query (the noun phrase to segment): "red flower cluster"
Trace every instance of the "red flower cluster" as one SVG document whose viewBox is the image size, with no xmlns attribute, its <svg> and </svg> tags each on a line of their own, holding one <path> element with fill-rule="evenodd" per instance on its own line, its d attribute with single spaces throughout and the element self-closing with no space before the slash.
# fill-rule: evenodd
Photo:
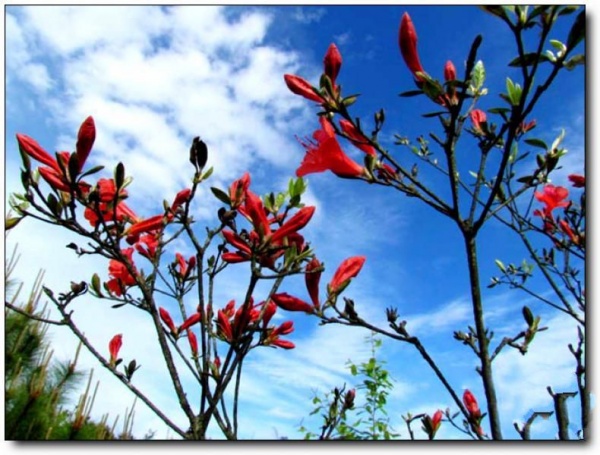
<svg viewBox="0 0 600 455">
<path fill-rule="evenodd" d="M 323 95 L 318 89 L 314 87 L 306 80 L 298 76 L 289 74 L 285 74 L 284 79 L 287 86 L 293 93 L 321 104 L 331 102 L 335 104 L 336 99 L 332 100 L 328 95 Z M 339 88 L 336 83 L 337 77 L 341 68 L 342 60 L 341 54 L 335 44 L 331 43 L 324 57 L 324 71 L 323 75 L 328 78 L 331 83 L 333 91 L 332 95 L 337 98 L 339 94 Z"/>
<path fill-rule="evenodd" d="M 227 342 L 231 343 L 238 339 L 251 325 L 262 323 L 263 335 L 261 344 L 268 346 L 274 346 L 286 349 L 291 349 L 295 347 L 293 343 L 287 340 L 280 339 L 280 336 L 290 334 L 293 330 L 293 321 L 287 321 L 276 327 L 268 326 L 277 309 L 277 305 L 272 301 L 260 303 L 254 306 L 252 298 L 248 303 L 241 306 L 236 310 L 235 305 L 235 301 L 231 301 L 222 309 L 217 311 L 217 325 L 220 336 Z"/>
<path fill-rule="evenodd" d="M 130 273 L 125 263 L 118 260 L 112 259 L 109 263 L 109 276 L 112 278 L 105 284 L 108 291 L 117 296 L 123 295 L 128 287 L 136 284 L 136 280 L 135 275 Z M 132 258 L 134 248 L 129 248 L 121 250 L 127 261 L 136 273 L 135 265 Z"/>
<path fill-rule="evenodd" d="M 534 192 L 534 197 L 545 205 L 542 211 L 536 210 L 532 213 L 536 216 L 540 216 L 544 220 L 546 228 L 549 229 L 554 222 L 553 211 L 557 208 L 569 206 L 569 202 L 565 200 L 568 196 L 569 192 L 566 188 L 549 184 L 544 187 L 543 192 Z"/>
<path fill-rule="evenodd" d="M 236 209 L 241 214 L 252 224 L 253 230 L 248 233 L 239 233 L 229 229 L 223 229 L 222 234 L 228 244 L 235 248 L 236 252 L 225 252 L 221 255 L 223 260 L 230 263 L 236 263 L 248 261 L 254 257 L 260 265 L 273 269 L 276 260 L 284 254 L 287 247 L 295 245 L 298 252 L 303 251 L 305 246 L 304 239 L 298 232 L 308 224 L 314 213 L 316 207 L 306 206 L 302 208 L 287 220 L 277 217 L 268 218 L 268 213 L 265 208 L 260 197 L 249 189 L 250 181 L 250 176 L 246 173 L 243 177 L 232 184 L 229 190 L 232 209 Z M 272 224 L 281 223 L 277 229 L 273 229 Z"/>
</svg>

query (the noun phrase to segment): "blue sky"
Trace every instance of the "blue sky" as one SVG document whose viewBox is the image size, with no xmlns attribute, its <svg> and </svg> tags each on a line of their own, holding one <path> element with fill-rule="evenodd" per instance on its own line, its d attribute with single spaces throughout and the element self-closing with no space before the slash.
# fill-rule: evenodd
<svg viewBox="0 0 600 455">
<path fill-rule="evenodd" d="M 318 127 L 313 104 L 290 94 L 283 81 L 283 73 L 299 74 L 317 85 L 325 50 L 335 41 L 344 59 L 339 79 L 345 93 L 362 94 L 352 112 L 371 127 L 373 112 L 385 107 L 387 120 L 382 144 L 392 150 L 394 132 L 412 138 L 439 129 L 436 121 L 420 117 L 434 108 L 423 98 L 398 98 L 398 93 L 415 88 L 396 42 L 401 15 L 408 10 L 417 29 L 422 66 L 433 76 L 441 79 L 445 62 L 451 59 L 460 75 L 473 37 L 484 34 L 479 56 L 485 63 L 490 95 L 481 101 L 480 108 L 498 107 L 506 76 L 517 77 L 505 64 L 516 55 L 500 21 L 472 6 L 428 6 L 148 7 L 6 7 L 6 39 L 6 194 L 18 190 L 19 160 L 15 138 L 17 131 L 33 137 L 49 150 L 72 150 L 77 127 L 87 115 L 94 115 L 98 132 L 90 163 L 112 167 L 120 160 L 135 179 L 130 188 L 131 204 L 139 214 L 152 215 L 188 183 L 191 176 L 186 154 L 192 137 L 200 134 L 209 146 L 209 166 L 216 168 L 210 184 L 200 190 L 195 207 L 197 218 L 209 222 L 218 207 L 207 186 L 225 186 L 250 169 L 253 190 L 260 193 L 283 189 L 304 156 L 295 136 L 309 136 Z M 365 267 L 347 291 L 363 317 L 385 326 L 385 307 L 395 306 L 439 362 L 458 391 L 468 388 L 483 398 L 471 352 L 452 339 L 452 333 L 471 324 L 465 260 L 456 226 L 425 206 L 400 194 L 322 173 L 308 176 L 307 203 L 317 206 L 316 216 L 304 232 L 326 265 L 324 283 L 346 256 L 367 255 Z M 256 439 L 297 438 L 301 417 L 309 417 L 312 393 L 353 382 L 345 366 L 348 359 L 358 364 L 369 356 L 364 330 L 317 326 L 316 319 L 292 314 L 297 329 L 289 338 L 298 346 L 294 351 L 255 350 L 248 360 L 243 386 L 242 437 Z M 544 387 L 571 390 L 573 364 L 565 344 L 575 341 L 575 328 L 547 308 L 503 287 L 485 291 L 485 305 L 498 338 L 521 327 L 520 307 L 527 303 L 552 329 L 539 335 L 526 358 L 508 350 L 495 364 L 505 438 L 517 438 L 511 422 L 525 420 L 531 410 L 551 410 L 552 404 Z M 77 316 L 90 337 L 103 347 L 114 333 L 124 333 L 123 355 L 144 365 L 136 374 L 153 399 L 178 421 L 183 421 L 170 388 L 156 379 L 166 374 L 152 356 L 157 346 L 147 330 L 146 319 L 132 311 L 108 309 L 106 303 L 90 300 Z M 46 269 L 46 285 L 60 291 L 71 281 L 88 280 L 94 272 L 107 270 L 104 260 L 79 259 L 62 247 L 72 240 L 67 233 L 26 220 L 7 238 L 7 252 L 17 243 L 22 257 L 16 274 L 29 281 L 38 268 Z M 564 72 L 531 116 L 537 120 L 536 136 L 550 143 L 564 127 L 569 152 L 553 182 L 566 185 L 566 174 L 584 172 L 585 110 L 584 71 Z M 388 408 L 392 425 L 406 437 L 401 415 L 433 411 L 453 405 L 423 361 L 409 347 L 386 340 L 380 353 L 396 382 Z M 525 255 L 511 235 L 492 223 L 479 238 L 482 283 L 497 273 L 493 259 L 519 263 Z M 133 399 L 119 383 L 96 368 L 95 373 L 102 381 L 95 413 L 122 413 Z M 154 428 L 159 438 L 172 436 L 148 410 L 138 403 L 135 428 L 139 436 Z M 475 166 L 476 144 L 466 139 L 459 153 L 461 175 Z M 54 330 L 56 356 L 70 356 L 74 350 L 73 337 Z M 235 275 L 218 291 L 222 304 L 244 292 Z M 423 168 L 423 176 L 434 189 L 444 192 L 443 180 Z M 533 434 L 553 438 L 552 424 L 535 424 Z M 293 279 L 282 289 L 303 296 L 302 281 Z M 394 152 L 404 164 L 414 160 L 404 148 Z M 569 30 L 558 26 L 552 37 L 564 40 Z M 458 436 L 445 425 L 438 436 L 450 438 Z M 346 150 L 360 161 L 360 151 Z M 81 366 L 93 366 L 86 356 Z"/>
</svg>

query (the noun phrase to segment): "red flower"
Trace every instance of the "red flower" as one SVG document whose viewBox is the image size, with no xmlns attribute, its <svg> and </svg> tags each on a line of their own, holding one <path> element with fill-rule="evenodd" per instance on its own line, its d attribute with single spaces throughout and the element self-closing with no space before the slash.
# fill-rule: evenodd
<svg viewBox="0 0 600 455">
<path fill-rule="evenodd" d="M 420 62 L 417 50 L 417 36 L 415 28 L 411 19 L 408 13 L 404 13 L 402 17 L 399 32 L 399 47 L 404 60 L 407 66 L 417 81 L 423 80 L 423 77 L 416 74 L 425 72 Z"/>
<path fill-rule="evenodd" d="M 366 259 L 364 256 L 355 256 L 347 259 L 343 261 L 336 271 L 329 285 L 329 289 L 331 293 L 338 293 L 341 289 L 345 287 L 348 281 L 359 273 Z"/>
<path fill-rule="evenodd" d="M 569 225 L 565 220 L 561 220 L 560 219 L 559 224 L 562 230 L 569 238 L 575 245 L 579 245 L 579 242 L 580 238 L 573 231 Z"/>
<path fill-rule="evenodd" d="M 180 207 L 189 200 L 191 196 L 192 190 L 188 188 L 182 190 L 177 193 L 175 198 L 171 206 L 171 210 L 172 212 L 176 212 L 179 207 Z"/>
<path fill-rule="evenodd" d="M 477 401 L 473 394 L 467 389 L 463 395 L 463 402 L 468 412 L 472 418 L 477 419 L 481 416 L 481 412 L 478 405 Z"/>
<path fill-rule="evenodd" d="M 159 313 L 160 317 L 162 320 L 167 326 L 173 335 L 176 336 L 178 332 L 172 319 L 168 311 L 162 307 L 159 308 Z"/>
<path fill-rule="evenodd" d="M 313 312 L 314 309 L 313 306 L 302 300 L 296 297 L 290 295 L 286 293 L 278 293 L 280 294 L 275 294 L 271 297 L 274 303 L 279 307 L 287 311 L 301 311 L 305 312 L 309 314 Z"/>
<path fill-rule="evenodd" d="M 306 206 L 301 209 L 278 229 L 273 234 L 271 238 L 271 242 L 276 242 L 296 232 L 306 226 L 314 214 L 315 208 L 314 206 Z"/>
<path fill-rule="evenodd" d="M 487 117 L 484 111 L 477 109 L 471 110 L 470 116 L 473 126 L 474 130 L 478 133 L 482 133 L 484 128 L 482 124 L 487 123 Z"/>
<path fill-rule="evenodd" d="M 305 281 L 307 289 L 313 303 L 313 306 L 318 309 L 320 305 L 319 302 L 319 284 L 322 270 L 314 271 L 321 268 L 321 264 L 317 258 L 313 256 L 313 258 L 307 265 L 305 271 Z"/>
<path fill-rule="evenodd" d="M 353 123 L 345 119 L 341 119 L 339 123 L 342 130 L 348 137 L 354 146 L 355 146 L 367 154 L 372 156 L 376 156 L 376 152 L 375 148 L 371 145 L 366 137 L 360 132 L 356 128 Z"/>
<path fill-rule="evenodd" d="M 322 97 L 315 92 L 315 90 L 310 83 L 301 77 L 289 74 L 285 74 L 284 77 L 285 82 L 288 87 L 293 93 L 315 102 L 320 103 L 324 101 Z"/>
<path fill-rule="evenodd" d="M 515 133 L 519 136 L 531 130 L 536 127 L 536 121 L 535 119 L 528 122 L 523 121 L 518 127 Z"/>
<path fill-rule="evenodd" d="M 106 285 L 109 291 L 117 296 L 121 296 L 125 291 L 126 287 L 131 286 L 136 284 L 135 276 L 131 274 L 123 262 L 114 259 L 109 261 L 109 275 L 112 279 L 107 282 Z M 121 252 L 126 256 L 126 259 L 135 271 L 135 266 L 132 259 L 133 248 L 127 248 Z"/>
<path fill-rule="evenodd" d="M 254 229 L 259 235 L 262 238 L 271 234 L 270 224 L 268 221 L 262 201 L 259 196 L 258 196 L 248 189 L 246 192 L 244 210 L 253 225 Z"/>
<path fill-rule="evenodd" d="M 155 258 L 159 243 L 159 241 L 156 234 L 147 234 L 142 236 L 141 235 L 139 242 L 135 244 L 135 248 L 138 253 L 143 256 L 152 261 L 155 259 Z"/>
<path fill-rule="evenodd" d="M 569 191 L 563 187 L 547 184 L 544 188 L 542 193 L 535 191 L 534 195 L 539 201 L 545 204 L 544 215 L 552 217 L 551 212 L 555 209 L 561 207 L 569 207 L 569 202 L 564 200 L 568 197 Z"/>
<path fill-rule="evenodd" d="M 284 349 L 294 349 L 296 345 L 292 342 L 287 340 L 283 340 L 278 338 L 274 340 L 270 343 L 274 346 L 280 347 Z"/>
<path fill-rule="evenodd" d="M 276 312 L 277 308 L 277 305 L 272 301 L 268 301 L 268 303 L 264 304 L 264 310 L 262 318 L 263 325 L 266 327 Z"/>
<path fill-rule="evenodd" d="M 39 172 L 46 182 L 55 189 L 60 191 L 64 191 L 66 192 L 70 191 L 70 187 L 68 183 L 66 183 L 61 173 L 57 171 L 53 168 L 45 167 L 40 167 Z"/>
<path fill-rule="evenodd" d="M 119 352 L 122 346 L 122 334 L 117 334 L 111 339 L 109 343 L 110 363 L 111 366 L 114 367 L 117 361 Z"/>
<path fill-rule="evenodd" d="M 180 333 L 197 323 L 200 322 L 201 318 L 201 313 L 197 312 L 196 312 L 186 319 L 179 328 L 178 331 Z"/>
<path fill-rule="evenodd" d="M 325 55 L 324 60 L 324 71 L 331 81 L 335 91 L 336 89 L 336 80 L 340 70 L 342 62 L 342 58 L 340 53 L 336 45 L 332 43 L 329 47 Z"/>
<path fill-rule="evenodd" d="M 244 201 L 246 192 L 249 188 L 251 179 L 249 173 L 245 172 L 243 176 L 239 179 L 233 182 L 229 189 L 229 195 L 231 203 L 231 207 L 234 209 L 240 206 Z"/>
<path fill-rule="evenodd" d="M 95 124 L 93 118 L 89 115 L 81 125 L 78 134 L 76 146 L 76 151 L 79 167 L 79 172 L 82 169 L 88 157 L 94 143 L 96 134 Z"/>
<path fill-rule="evenodd" d="M 131 244 L 135 243 L 138 241 L 140 234 L 155 231 L 161 230 L 163 229 L 168 218 L 166 218 L 162 215 L 157 215 L 151 217 L 144 220 L 138 221 L 131 225 L 125 232 L 127 235 L 127 241 Z"/>
<path fill-rule="evenodd" d="M 187 330 L 187 333 L 188 339 L 192 353 L 193 357 L 197 357 L 198 355 L 198 343 L 197 338 L 194 333 L 190 330 Z"/>
<path fill-rule="evenodd" d="M 227 341 L 231 342 L 233 338 L 232 330 L 230 322 L 228 317 L 223 310 L 218 310 L 217 319 L 217 325 L 219 328 L 222 335 Z"/>
<path fill-rule="evenodd" d="M 308 174 L 322 172 L 328 170 L 341 177 L 350 178 L 358 178 L 362 176 L 364 171 L 363 167 L 354 161 L 345 154 L 341 148 L 335 136 L 335 132 L 333 128 L 325 117 L 320 116 L 321 129 L 313 133 L 314 141 L 299 142 L 305 147 L 307 152 L 302 163 L 296 172 L 297 177 L 301 177 Z"/>
<path fill-rule="evenodd" d="M 568 176 L 568 178 L 572 183 L 574 188 L 580 188 L 585 187 L 585 176 L 582 175 L 572 174 Z"/>
</svg>

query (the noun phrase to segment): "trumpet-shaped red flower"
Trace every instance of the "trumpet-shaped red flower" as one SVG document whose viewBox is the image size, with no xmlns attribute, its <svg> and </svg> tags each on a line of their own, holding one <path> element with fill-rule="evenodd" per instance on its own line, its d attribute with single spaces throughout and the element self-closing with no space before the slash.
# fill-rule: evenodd
<svg viewBox="0 0 600 455">
<path fill-rule="evenodd" d="M 92 116 L 88 116 L 81 125 L 78 134 L 76 145 L 76 152 L 78 160 L 79 171 L 81 171 L 90 153 L 94 143 L 96 135 L 95 123 Z"/>
<path fill-rule="evenodd" d="M 362 176 L 364 172 L 364 168 L 354 161 L 343 152 L 335 136 L 335 131 L 327 119 L 323 116 L 320 117 L 321 129 L 313 133 L 314 141 L 307 140 L 300 143 L 305 147 L 307 152 L 302 163 L 296 172 L 297 177 L 301 177 L 308 174 L 322 172 L 328 170 L 341 177 L 350 178 L 358 178 Z"/>
<path fill-rule="evenodd" d="M 572 174 L 567 177 L 575 188 L 580 188 L 585 187 L 585 176 L 582 175 Z"/>
<path fill-rule="evenodd" d="M 357 130 L 353 123 L 345 119 L 341 119 L 339 123 L 342 130 L 349 138 L 353 145 L 365 153 L 372 156 L 376 156 L 376 152 L 375 148 L 371 145 L 366 137 L 361 132 Z"/>
<path fill-rule="evenodd" d="M 408 13 L 404 13 L 402 17 L 399 32 L 399 45 L 402 56 L 407 66 L 417 81 L 422 81 L 424 78 L 416 73 L 425 73 L 420 61 L 417 49 L 417 34 L 413 23 Z"/>
<path fill-rule="evenodd" d="M 115 366 L 118 359 L 118 355 L 120 350 L 122 346 L 122 334 L 116 334 L 109 342 L 109 348 L 110 358 L 109 362 L 112 367 Z"/>
<path fill-rule="evenodd" d="M 316 93 L 315 90 L 309 82 L 302 78 L 298 76 L 289 74 L 285 74 L 284 79 L 287 86 L 293 93 L 301 96 L 312 101 L 319 103 L 323 103 L 324 100 L 323 97 Z"/>
<path fill-rule="evenodd" d="M 159 311 L 159 315 L 161 319 L 167 326 L 171 332 L 172 334 L 176 336 L 178 332 L 170 314 L 167 310 L 160 306 Z"/>
<path fill-rule="evenodd" d="M 147 234 L 140 236 L 139 241 L 135 244 L 135 248 L 138 253 L 151 261 L 155 259 L 159 243 L 159 240 L 156 234 Z"/>
<path fill-rule="evenodd" d="M 561 229 L 569 238 L 573 244 L 578 245 L 579 245 L 580 241 L 580 237 L 574 233 L 567 221 L 563 220 L 560 220 L 559 223 Z"/>
<path fill-rule="evenodd" d="M 287 311 L 301 311 L 305 312 L 309 314 L 313 313 L 314 309 L 312 305 L 296 297 L 292 296 L 287 293 L 278 293 L 271 296 L 274 303 L 279 307 Z"/>
<path fill-rule="evenodd" d="M 367 257 L 361 256 L 357 256 L 346 259 L 342 262 L 336 271 L 329 285 L 329 289 L 331 293 L 338 293 L 346 286 L 350 279 L 356 277 L 362 268 Z"/>
<path fill-rule="evenodd" d="M 565 200 L 568 197 L 569 193 L 568 189 L 550 184 L 549 184 L 544 187 L 543 192 L 534 192 L 534 196 L 541 202 L 545 204 L 544 213 L 549 216 L 553 210 L 560 207 L 569 207 L 569 202 Z"/>
<path fill-rule="evenodd" d="M 109 291 L 117 296 L 122 296 L 127 287 L 137 284 L 135 276 L 130 273 L 127 267 L 123 262 L 114 259 L 109 261 L 109 276 L 112 278 L 106 284 Z M 135 272 L 135 266 L 133 260 L 132 261 L 133 248 L 127 248 L 122 251 L 130 265 L 132 266 Z"/>
<path fill-rule="evenodd" d="M 279 337 L 282 335 L 286 335 L 294 331 L 293 322 L 291 321 L 286 321 L 276 328 L 270 329 L 267 336 L 264 341 L 264 345 L 270 346 L 275 346 L 280 347 L 284 349 L 292 349 L 295 347 L 294 343 L 287 340 L 283 340 Z"/>
<path fill-rule="evenodd" d="M 196 257 L 192 256 L 186 261 L 184 257 L 180 253 L 176 253 L 176 262 L 175 260 L 176 267 L 176 271 L 181 279 L 185 279 L 194 268 L 196 264 Z"/>
<path fill-rule="evenodd" d="M 321 264 L 317 258 L 313 256 L 313 258 L 307 265 L 305 271 L 305 281 L 307 289 L 312 301 L 314 307 L 318 309 L 320 307 L 319 298 L 319 285 L 322 271 L 320 270 Z"/>
<path fill-rule="evenodd" d="M 470 116 L 473 126 L 474 130 L 478 133 L 483 133 L 483 124 L 487 122 L 487 117 L 484 111 L 477 109 L 471 110 Z"/>
<path fill-rule="evenodd" d="M 331 81 L 335 91 L 336 89 L 336 80 L 342 65 L 342 57 L 336 45 L 332 43 L 329 47 L 325 55 L 324 60 L 324 71 Z"/>
</svg>

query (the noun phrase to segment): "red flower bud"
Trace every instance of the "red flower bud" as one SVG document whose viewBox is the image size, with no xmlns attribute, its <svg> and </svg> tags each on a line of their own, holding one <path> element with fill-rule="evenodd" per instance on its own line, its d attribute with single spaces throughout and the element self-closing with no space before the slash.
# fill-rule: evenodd
<svg viewBox="0 0 600 455">
<path fill-rule="evenodd" d="M 76 151 L 80 172 L 83 167 L 88 157 L 94 143 L 96 134 L 95 124 L 93 118 L 89 115 L 81 125 L 78 134 L 76 146 Z"/>
<path fill-rule="evenodd" d="M 284 349 L 294 349 L 296 345 L 292 342 L 287 340 L 283 340 L 278 338 L 273 341 L 272 341 L 271 345 L 283 348 Z"/>
<path fill-rule="evenodd" d="M 568 176 L 568 178 L 572 183 L 574 188 L 580 188 L 585 187 L 585 176 L 582 175 L 572 174 Z"/>
<path fill-rule="evenodd" d="M 357 276 L 361 269 L 366 259 L 364 256 L 358 256 L 349 258 L 343 261 L 336 271 L 329 285 L 330 293 L 337 293 L 345 284 L 350 279 Z"/>
<path fill-rule="evenodd" d="M 55 189 L 60 191 L 64 191 L 66 192 L 70 191 L 70 187 L 64 180 L 60 172 L 55 170 L 54 168 L 46 167 L 40 167 L 39 172 L 46 182 Z"/>
<path fill-rule="evenodd" d="M 417 36 L 415 28 L 411 19 L 407 12 L 403 14 L 401 21 L 399 35 L 399 46 L 404 60 L 407 66 L 417 80 L 419 81 L 423 79 L 422 77 L 417 75 L 418 72 L 425 72 L 420 62 L 417 50 Z"/>
<path fill-rule="evenodd" d="M 189 341 L 191 351 L 193 356 L 196 357 L 198 356 L 198 343 L 196 335 L 190 330 L 187 330 L 188 341 Z"/>
<path fill-rule="evenodd" d="M 476 418 L 474 419 L 481 417 L 481 412 L 478 405 L 477 401 L 473 394 L 467 389 L 463 395 L 463 402 L 465 406 L 471 417 Z"/>
<path fill-rule="evenodd" d="M 376 156 L 376 152 L 375 148 L 371 145 L 366 137 L 361 133 L 357 129 L 352 122 L 345 119 L 341 119 L 339 123 L 342 130 L 349 138 L 353 145 L 365 153 L 372 156 Z"/>
<path fill-rule="evenodd" d="M 171 332 L 172 334 L 176 336 L 178 332 L 172 319 L 168 311 L 162 307 L 159 308 L 159 313 L 160 317 L 162 320 L 167 326 Z"/>
<path fill-rule="evenodd" d="M 185 320 L 179 328 L 179 332 L 181 332 L 187 329 L 197 323 L 201 320 L 201 315 L 198 311 Z"/>
<path fill-rule="evenodd" d="M 454 65 L 452 61 L 448 60 L 445 65 L 444 70 L 444 76 L 446 81 L 452 81 L 456 80 L 456 70 Z"/>
<path fill-rule="evenodd" d="M 322 97 L 317 94 L 309 82 L 302 78 L 294 75 L 286 74 L 285 73 L 284 78 L 285 82 L 288 87 L 293 93 L 315 102 L 320 103 L 324 101 Z"/>
<path fill-rule="evenodd" d="M 118 357 L 119 352 L 122 346 L 122 334 L 117 334 L 110 340 L 109 345 L 110 360 L 110 364 L 114 367 Z"/>
<path fill-rule="evenodd" d="M 485 112 L 481 110 L 477 109 L 475 109 L 471 111 L 470 116 L 473 126 L 474 129 L 479 132 L 483 132 L 481 124 L 487 122 L 487 117 Z"/>
<path fill-rule="evenodd" d="M 313 258 L 307 265 L 305 271 L 305 281 L 307 289 L 313 303 L 314 307 L 318 309 L 320 305 L 319 302 L 319 284 L 322 271 L 320 270 L 313 272 L 320 268 L 321 264 L 317 258 L 313 256 Z"/>
<path fill-rule="evenodd" d="M 171 207 L 171 211 L 174 212 L 186 202 L 190 199 L 192 191 L 191 189 L 187 188 L 186 189 L 179 191 L 176 196 L 173 202 Z"/>
<path fill-rule="evenodd" d="M 301 311 L 305 312 L 309 314 L 313 312 L 313 306 L 302 300 L 296 297 L 290 295 L 286 293 L 278 293 L 280 294 L 275 294 L 271 297 L 275 304 L 279 307 L 285 310 L 290 311 Z"/>
<path fill-rule="evenodd" d="M 331 81 L 335 89 L 335 83 L 341 67 L 342 62 L 342 58 L 340 53 L 336 45 L 332 43 L 329 47 L 324 58 L 324 71 Z"/>
<path fill-rule="evenodd" d="M 276 242 L 297 231 L 301 229 L 306 226 L 314 214 L 315 208 L 314 206 L 306 206 L 301 209 L 278 229 L 274 232 L 271 238 L 271 242 Z"/>
<path fill-rule="evenodd" d="M 28 136 L 21 134 L 17 134 L 16 136 L 18 144 L 21 150 L 26 154 L 30 156 L 40 162 L 49 166 L 57 171 L 61 171 L 55 159 L 39 145 L 39 143 L 32 138 Z"/>
<path fill-rule="evenodd" d="M 227 341 L 231 342 L 233 338 L 231 325 L 227 316 L 223 310 L 218 310 L 217 319 L 217 324 L 220 329 L 221 333 Z"/>
</svg>

